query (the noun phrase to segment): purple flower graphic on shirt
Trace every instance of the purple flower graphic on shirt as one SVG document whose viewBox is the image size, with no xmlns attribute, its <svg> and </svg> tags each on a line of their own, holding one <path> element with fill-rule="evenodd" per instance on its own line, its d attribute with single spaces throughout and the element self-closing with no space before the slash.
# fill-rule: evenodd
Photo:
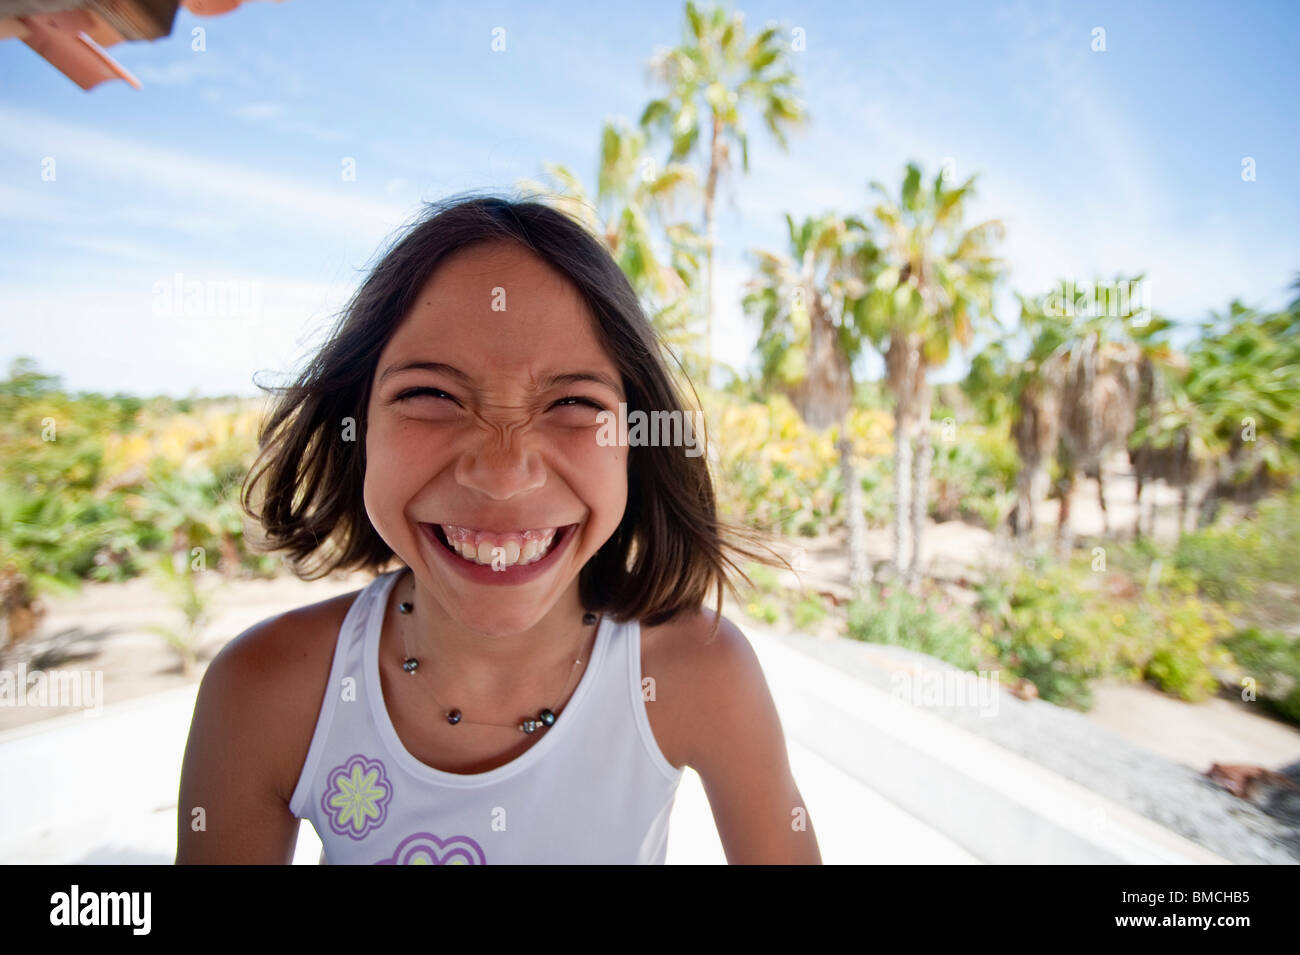
<svg viewBox="0 0 1300 955">
<path fill-rule="evenodd" d="M 360 840 L 371 830 L 382 825 L 386 818 L 387 807 L 392 798 L 392 788 L 381 762 L 356 753 L 346 763 L 331 770 L 327 776 L 328 786 L 321 799 L 321 805 L 330 827 L 335 833 Z"/>
<path fill-rule="evenodd" d="M 392 857 L 374 863 L 380 865 L 416 865 L 487 864 L 482 848 L 467 836 L 455 836 L 444 840 L 430 833 L 423 832 L 410 835 L 398 845 Z"/>
</svg>

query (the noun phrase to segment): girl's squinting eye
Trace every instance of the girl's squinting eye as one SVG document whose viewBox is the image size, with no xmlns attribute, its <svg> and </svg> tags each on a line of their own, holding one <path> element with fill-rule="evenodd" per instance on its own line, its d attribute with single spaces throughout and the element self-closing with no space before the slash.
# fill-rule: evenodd
<svg viewBox="0 0 1300 955">
<path fill-rule="evenodd" d="M 423 386 L 409 389 L 400 393 L 394 397 L 393 402 L 399 402 L 420 396 L 437 397 L 443 397 L 455 401 L 448 393 L 435 388 Z M 599 411 L 605 411 L 604 406 L 592 399 L 579 396 L 568 396 L 555 402 L 553 407 L 568 406 L 567 402 L 578 402 Z"/>
<path fill-rule="evenodd" d="M 394 401 L 397 402 L 424 395 L 432 397 L 445 397 L 451 400 L 455 400 L 445 392 L 440 390 L 428 387 L 419 387 L 406 390 L 395 396 Z"/>
<path fill-rule="evenodd" d="M 600 411 L 605 411 L 605 407 L 594 400 L 588 398 L 576 396 L 571 396 L 557 400 L 555 406 L 561 406 L 568 402 L 576 402 L 587 405 L 587 406 Z"/>
</svg>

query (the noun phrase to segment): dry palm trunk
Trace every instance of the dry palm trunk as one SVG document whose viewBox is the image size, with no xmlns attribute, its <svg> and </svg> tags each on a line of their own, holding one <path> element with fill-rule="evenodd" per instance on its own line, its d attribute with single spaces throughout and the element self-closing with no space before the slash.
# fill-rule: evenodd
<svg viewBox="0 0 1300 955">
<path fill-rule="evenodd" d="M 910 416 L 905 406 L 905 400 L 900 398 L 896 403 L 895 414 L 894 480 L 895 508 L 893 532 L 895 577 L 901 580 L 905 574 L 906 562 L 912 546 L 910 516 L 911 512 L 912 430 Z"/>
<path fill-rule="evenodd" d="M 848 428 L 847 414 L 841 427 L 839 445 L 841 470 L 849 540 L 850 570 L 850 587 L 855 596 L 865 590 L 872 580 L 872 571 L 866 548 L 866 523 L 863 505 L 861 481 L 852 460 L 852 443 Z"/>
<path fill-rule="evenodd" d="M 805 422 L 815 430 L 823 430 L 838 422 L 844 422 L 852 403 L 854 387 L 849 361 L 838 345 L 836 329 L 819 295 L 811 294 L 809 298 L 809 336 L 807 360 L 807 374 L 787 394 Z"/>
<path fill-rule="evenodd" d="M 0 572 L 0 650 L 4 650 L 36 631 L 46 612 L 45 606 L 33 595 L 27 576 L 21 573 L 14 564 L 8 563 Z"/>
<path fill-rule="evenodd" d="M 715 203 L 720 167 L 726 157 L 726 145 L 722 140 L 723 125 L 721 117 L 715 115 L 712 124 L 709 171 L 705 193 L 705 222 L 707 242 L 707 269 L 705 315 L 705 381 L 711 384 L 713 367 L 712 354 L 713 308 L 715 281 L 715 265 L 717 250 Z"/>
<path fill-rule="evenodd" d="M 892 336 L 885 356 L 888 382 L 895 399 L 894 493 L 895 497 L 893 534 L 894 538 L 894 569 L 897 580 L 905 579 L 909 569 L 909 557 L 916 543 L 912 540 L 913 438 L 916 425 L 918 395 L 915 388 L 916 377 L 921 364 L 920 346 L 913 335 Z"/>
<path fill-rule="evenodd" d="M 1176 433 L 1172 441 L 1163 447 L 1156 446 L 1149 440 L 1128 452 L 1135 482 L 1135 508 L 1134 539 L 1140 538 L 1143 532 L 1144 512 L 1147 532 L 1155 535 L 1157 510 L 1153 493 L 1149 496 L 1147 507 L 1143 508 L 1143 492 L 1158 479 L 1179 490 L 1177 536 L 1181 536 L 1186 527 L 1193 484 L 1197 481 L 1202 462 L 1193 454 L 1190 427 L 1184 424 Z M 1168 388 L 1153 359 L 1144 355 L 1138 363 L 1138 408 L 1145 410 L 1149 420 L 1153 422 L 1170 396 Z"/>
<path fill-rule="evenodd" d="M 1059 500 L 1056 541 L 1059 552 L 1063 555 L 1068 555 L 1073 548 L 1074 542 L 1071 520 L 1071 508 L 1078 470 L 1068 452 L 1063 448 L 1058 458 L 1062 463 L 1062 475 L 1058 483 Z"/>
<path fill-rule="evenodd" d="M 1129 450 L 1129 460 L 1133 471 L 1135 486 L 1135 508 L 1134 539 L 1140 539 L 1142 535 L 1143 513 L 1142 500 L 1144 485 L 1154 479 L 1155 463 L 1153 458 L 1157 450 L 1149 440 L 1137 448 Z M 1153 418 L 1160 403 L 1166 395 L 1161 379 L 1154 364 L 1148 357 L 1144 356 L 1139 366 L 1138 408 L 1147 412 L 1149 418 Z M 1153 536 L 1155 529 L 1155 512 L 1154 495 L 1152 495 L 1148 527 Z"/>
<path fill-rule="evenodd" d="M 1248 444 L 1237 436 L 1230 445 L 1226 454 L 1219 457 L 1208 478 L 1207 487 L 1199 508 L 1198 526 L 1206 527 L 1216 522 L 1223 501 L 1252 505 L 1268 491 L 1279 485 L 1279 480 L 1269 470 L 1266 462 L 1253 444 Z"/>
<path fill-rule="evenodd" d="M 922 369 L 916 387 L 918 397 L 916 417 L 916 449 L 913 460 L 911 502 L 911 534 L 912 550 L 907 572 L 906 581 L 909 589 L 915 590 L 919 580 L 922 557 L 923 532 L 928 511 L 930 470 L 933 453 L 930 429 L 931 394 L 925 382 L 924 370 Z"/>
<path fill-rule="evenodd" d="M 1062 383 L 1061 396 L 1061 441 L 1064 451 L 1065 476 L 1058 527 L 1058 539 L 1067 549 L 1071 539 L 1069 524 L 1070 500 L 1079 472 L 1096 474 L 1105 530 L 1110 530 L 1104 499 L 1103 463 L 1111 453 L 1125 447 L 1135 425 L 1139 385 L 1140 350 L 1134 345 L 1102 344 L 1094 331 L 1071 349 Z"/>
<path fill-rule="evenodd" d="M 1022 466 L 1017 477 L 1017 500 L 1013 515 L 1013 530 L 1016 536 L 1032 535 L 1035 527 L 1035 514 L 1038 504 L 1046 498 L 1049 485 L 1048 462 L 1057 449 L 1059 438 L 1059 394 L 1055 387 L 1041 380 L 1029 382 L 1022 390 L 1018 400 L 1019 413 L 1012 429 Z"/>
<path fill-rule="evenodd" d="M 1144 490 L 1158 480 L 1162 480 L 1169 486 L 1179 489 L 1177 533 L 1180 537 L 1186 527 L 1192 487 L 1197 481 L 1200 464 L 1192 455 L 1188 431 L 1182 430 L 1171 444 L 1165 447 L 1154 447 L 1146 443 L 1131 453 L 1130 458 L 1134 472 L 1137 515 L 1135 521 L 1134 535 L 1136 539 L 1142 535 L 1143 511 L 1142 503 Z M 1146 510 L 1146 531 L 1154 536 L 1155 530 L 1156 506 L 1152 492 Z"/>
<path fill-rule="evenodd" d="M 860 480 L 851 459 L 851 440 L 849 434 L 849 415 L 852 405 L 854 386 L 849 361 L 838 345 L 837 332 L 820 296 L 814 291 L 808 295 L 810 327 L 806 376 L 787 392 L 803 420 L 812 428 L 822 430 L 838 422 L 841 476 L 847 528 L 849 532 L 850 586 L 856 591 L 870 583 L 871 570 L 866 551 L 866 529 Z"/>
</svg>

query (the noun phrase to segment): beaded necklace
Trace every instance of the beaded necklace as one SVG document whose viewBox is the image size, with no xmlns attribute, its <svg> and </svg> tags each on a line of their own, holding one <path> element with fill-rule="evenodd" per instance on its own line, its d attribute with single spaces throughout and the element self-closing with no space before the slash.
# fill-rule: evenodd
<svg viewBox="0 0 1300 955">
<path fill-rule="evenodd" d="M 488 723 L 465 719 L 458 708 L 447 709 L 430 690 L 430 694 L 434 700 L 444 711 L 444 715 L 448 723 L 453 726 L 463 723 L 474 725 L 489 725 L 517 729 L 530 735 L 540 728 L 553 726 L 559 717 L 553 710 L 565 698 L 576 671 L 582 662 L 580 654 L 570 671 L 570 675 L 554 706 L 541 709 L 535 717 L 525 717 L 517 724 Z M 408 638 L 403 627 L 402 634 L 403 642 L 407 652 L 402 664 L 403 670 L 414 677 L 419 667 L 419 660 L 411 654 Z M 401 614 L 409 616 L 414 610 L 414 592 L 411 599 L 400 602 L 398 608 Z M 599 623 L 600 617 L 592 612 L 585 612 L 582 619 L 583 625 L 588 626 Z M 578 653 L 586 642 L 585 634 Z"/>
</svg>

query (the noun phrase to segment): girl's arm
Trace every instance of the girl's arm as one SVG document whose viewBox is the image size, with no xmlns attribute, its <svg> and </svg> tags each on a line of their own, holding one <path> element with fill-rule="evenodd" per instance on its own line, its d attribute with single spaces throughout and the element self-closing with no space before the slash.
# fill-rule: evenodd
<svg viewBox="0 0 1300 955">
<path fill-rule="evenodd" d="M 813 825 L 790 769 L 781 723 L 759 662 L 746 636 L 724 616 L 714 641 L 699 645 L 693 670 L 688 764 L 700 775 L 729 864 L 822 864 Z M 701 627 L 712 627 L 713 614 L 705 610 L 699 617 Z"/>
<path fill-rule="evenodd" d="M 292 793 L 286 791 L 286 756 L 293 747 L 292 730 L 296 725 L 286 701 L 293 696 L 281 675 L 283 654 L 275 652 L 292 623 L 284 616 L 260 623 L 231 642 L 210 663 L 201 682 L 184 759 L 178 801 L 177 864 L 289 864 L 293 858 L 299 824 L 286 805 Z"/>
</svg>

